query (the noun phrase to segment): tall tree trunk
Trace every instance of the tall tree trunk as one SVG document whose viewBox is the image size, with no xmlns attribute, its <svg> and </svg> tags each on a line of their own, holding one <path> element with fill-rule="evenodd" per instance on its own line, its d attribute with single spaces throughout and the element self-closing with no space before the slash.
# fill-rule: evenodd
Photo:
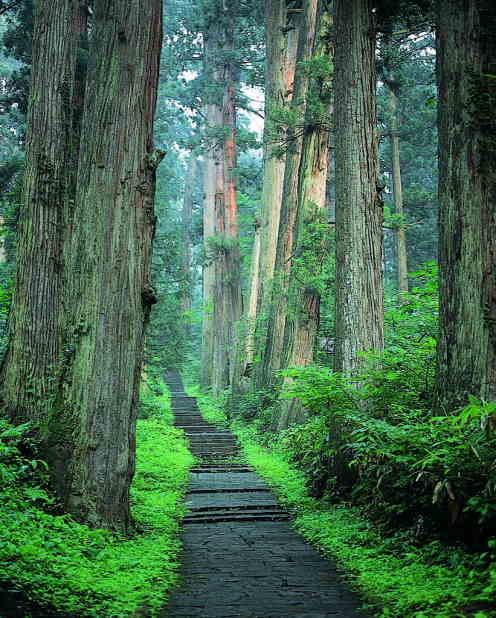
<svg viewBox="0 0 496 618">
<path fill-rule="evenodd" d="M 253 362 L 254 352 L 254 337 L 255 323 L 257 315 L 257 306 L 259 294 L 260 282 L 261 239 L 260 220 L 256 217 L 254 226 L 255 230 L 252 258 L 250 282 L 250 288 L 248 304 L 246 315 L 247 319 L 247 331 L 245 349 L 244 367 L 251 366 Z"/>
<path fill-rule="evenodd" d="M 395 209 L 395 213 L 402 218 L 404 214 L 400 154 L 400 141 L 398 133 L 398 109 L 397 97 L 394 88 L 390 87 L 389 92 L 391 119 L 391 135 L 390 139 L 392 156 L 393 190 Z M 398 270 L 398 288 L 400 292 L 409 293 L 407 256 L 406 234 L 404 225 L 402 221 L 396 230 Z"/>
<path fill-rule="evenodd" d="M 53 447 L 58 457 L 58 485 L 67 509 L 80 521 L 125 531 L 129 524 L 129 489 L 134 471 L 135 447 L 135 424 L 144 334 L 151 306 L 156 300 L 150 280 L 151 251 L 155 225 L 154 207 L 155 171 L 164 153 L 153 149 L 152 131 L 158 79 L 162 27 L 162 1 L 156 0 L 100 0 L 95 6 L 94 29 L 79 162 L 78 183 L 70 259 L 70 279 L 66 297 L 75 305 L 66 329 L 64 374 L 60 396 L 51 418 Z"/>
<path fill-rule="evenodd" d="M 440 245 L 440 333 L 438 352 L 438 395 L 440 408 L 450 411 L 466 403 L 469 394 L 488 400 L 496 400 L 496 140 L 496 122 L 494 112 L 496 105 L 496 37 L 496 5 L 488 0 L 452 1 L 438 0 L 439 155 Z"/>
<path fill-rule="evenodd" d="M 359 353 L 370 348 L 381 350 L 383 346 L 383 304 L 382 235 L 383 209 L 377 186 L 378 164 L 376 126 L 376 114 L 375 43 L 372 4 L 369 0 L 336 0 L 335 104 L 336 132 L 336 370 L 352 374 L 361 364 Z"/>
<path fill-rule="evenodd" d="M 9 344 L 1 372 L 1 392 L 2 404 L 7 414 L 17 422 L 31 421 L 45 424 L 47 415 L 52 405 L 62 347 L 62 329 L 63 303 L 67 297 L 63 284 L 63 248 L 65 232 L 69 225 L 68 206 L 74 198 L 74 165 L 73 148 L 78 139 L 74 136 L 76 63 L 80 32 L 78 3 L 71 0 L 54 0 L 48 3 L 36 2 L 33 42 L 30 100 L 27 119 L 26 160 L 18 242 L 16 287 L 10 320 Z"/>
<path fill-rule="evenodd" d="M 300 22 L 299 13 L 292 13 L 287 10 L 288 0 L 276 0 L 266 3 L 265 26 L 266 57 L 264 146 L 262 205 L 260 219 L 256 222 L 250 279 L 250 296 L 247 309 L 244 341 L 238 346 L 233 391 L 237 392 L 241 386 L 242 376 L 248 373 L 247 368 L 252 365 L 256 347 L 264 337 L 266 325 L 257 319 L 264 312 L 263 307 L 268 303 L 270 292 L 270 283 L 274 275 L 275 259 L 281 207 L 285 160 L 285 154 L 276 156 L 275 133 L 274 118 L 280 109 L 291 102 Z"/>
<path fill-rule="evenodd" d="M 295 228 L 298 204 L 298 186 L 299 182 L 309 79 L 309 73 L 304 68 L 303 63 L 311 57 L 314 46 L 318 0 L 309 0 L 305 5 L 303 23 L 298 42 L 297 64 L 300 68 L 295 74 L 292 108 L 296 119 L 295 125 L 288 130 L 288 148 L 286 156 L 282 201 L 278 233 L 277 249 L 275 261 L 274 277 L 270 292 L 270 302 L 266 309 L 268 317 L 267 334 L 261 346 L 262 360 L 257 366 L 254 376 L 256 390 L 265 390 L 274 383 L 274 373 L 281 368 L 284 343 L 284 333 L 286 321 L 291 264 L 295 240 Z"/>
<path fill-rule="evenodd" d="M 305 135 L 303 143 L 300 170 L 295 242 L 293 252 L 298 258 L 292 261 L 288 308 L 284 338 L 283 367 L 300 367 L 312 364 L 320 320 L 321 282 L 319 278 L 329 248 L 326 201 L 326 191 L 328 175 L 329 132 L 332 121 L 331 92 L 333 50 L 331 46 L 332 34 L 332 1 L 320 0 L 317 33 L 313 57 L 329 62 L 327 74 L 320 74 L 311 80 L 309 92 L 313 105 L 322 108 L 319 118 L 307 112 Z M 284 399 L 279 402 L 278 429 L 284 429 L 294 422 L 303 421 L 303 408 L 297 399 Z M 292 381 L 286 377 L 283 382 L 287 385 Z"/>
<path fill-rule="evenodd" d="M 203 234 L 204 252 L 206 260 L 203 266 L 203 288 L 202 292 L 203 302 L 202 340 L 200 378 L 200 386 L 204 391 L 211 387 L 212 379 L 214 348 L 213 313 L 213 303 L 215 272 L 213 261 L 213 250 L 211 243 L 215 234 L 215 207 L 217 194 L 222 194 L 223 188 L 223 170 L 222 149 L 216 139 L 205 151 L 204 173 L 203 216 Z M 220 126 L 222 119 L 222 111 L 220 106 L 214 102 L 205 105 L 205 113 L 207 128 Z M 212 44 L 210 38 L 205 40 L 205 63 L 210 62 L 210 55 L 215 53 L 214 49 L 210 50 Z"/>
<path fill-rule="evenodd" d="M 191 276 L 192 262 L 192 239 L 191 234 L 194 191 L 197 175 L 197 160 L 195 155 L 191 154 L 189 161 L 189 166 L 185 180 L 184 196 L 182 208 L 181 219 L 183 243 L 182 278 L 181 301 L 181 308 L 183 312 L 187 312 L 191 310 L 192 302 Z"/>
<path fill-rule="evenodd" d="M 222 152 L 218 159 L 222 161 L 222 175 L 218 174 L 216 183 L 214 219 L 215 235 L 213 240 L 214 258 L 213 311 L 212 323 L 214 335 L 213 340 L 213 361 L 211 385 L 214 393 L 220 393 L 232 383 L 234 375 L 236 344 L 236 326 L 241 316 L 242 309 L 236 180 L 236 74 L 233 57 L 234 45 L 235 8 L 234 3 L 224 1 L 217 6 L 218 16 L 217 22 L 213 27 L 220 43 L 220 68 L 218 85 L 222 87 L 223 93 L 221 112 L 221 123 L 217 127 L 223 129 Z"/>
<path fill-rule="evenodd" d="M 222 101 L 217 90 L 222 90 L 223 69 L 221 63 L 222 41 L 222 22 L 218 20 L 209 20 L 206 25 L 204 36 L 204 71 L 207 85 L 218 84 L 216 89 L 207 88 L 205 94 L 205 118 L 208 143 L 205 153 L 204 176 L 203 229 L 204 252 L 206 257 L 206 262 L 203 267 L 203 300 L 204 312 L 202 326 L 202 339 L 200 385 L 204 391 L 212 387 L 214 360 L 214 302 L 216 250 L 215 246 L 217 201 L 224 198 L 224 168 L 223 147 L 217 133 L 223 122 Z"/>
<path fill-rule="evenodd" d="M 273 135 L 273 116 L 283 106 L 289 105 L 292 99 L 300 23 L 299 14 L 287 12 L 287 0 L 275 0 L 266 4 L 266 80 L 265 133 L 262 204 L 261 252 L 258 278 L 257 305 L 260 310 L 265 288 L 273 278 L 274 273 L 282 198 L 286 155 L 275 156 L 276 146 L 272 143 Z"/>
</svg>

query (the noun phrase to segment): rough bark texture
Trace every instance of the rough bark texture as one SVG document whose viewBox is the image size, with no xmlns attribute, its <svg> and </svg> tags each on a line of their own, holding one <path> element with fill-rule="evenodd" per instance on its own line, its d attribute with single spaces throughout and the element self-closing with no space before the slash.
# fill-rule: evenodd
<svg viewBox="0 0 496 618">
<path fill-rule="evenodd" d="M 274 381 L 274 373 L 281 368 L 284 343 L 284 333 L 286 321 L 291 264 L 295 243 L 295 231 L 298 203 L 298 189 L 302 151 L 309 79 L 308 72 L 300 70 L 295 73 L 295 77 L 292 102 L 292 108 L 298 120 L 295 126 L 288 131 L 288 148 L 285 165 L 283 189 L 274 272 L 274 278 L 270 291 L 270 301 L 266 310 L 268 316 L 266 337 L 261 346 L 262 358 L 254 373 L 256 390 L 266 390 Z M 303 21 L 298 43 L 297 63 L 302 63 L 311 57 L 314 47 L 318 0 L 310 0 L 305 6 Z"/>
<path fill-rule="evenodd" d="M 203 288 L 202 293 L 204 312 L 203 311 L 200 385 L 203 390 L 210 388 L 212 379 L 214 348 L 213 313 L 213 303 L 215 271 L 210 243 L 215 234 L 215 211 L 216 195 L 223 193 L 223 165 L 222 150 L 220 144 L 215 140 L 208 148 L 205 153 L 204 172 L 203 219 L 203 237 L 206 262 L 203 266 Z M 207 127 L 219 127 L 222 122 L 222 110 L 219 104 L 210 103 L 205 106 L 205 118 Z M 217 50 L 214 46 L 215 40 L 210 37 L 205 39 L 205 56 L 206 70 L 209 71 Z"/>
<path fill-rule="evenodd" d="M 377 187 L 378 159 L 377 153 L 375 79 L 375 42 L 372 3 L 367 0 L 336 0 L 335 101 L 336 135 L 336 370 L 352 374 L 360 365 L 359 353 L 370 348 L 381 350 L 383 346 L 383 287 L 382 264 L 382 232 L 383 210 Z"/>
<path fill-rule="evenodd" d="M 260 216 L 256 223 L 250 278 L 250 294 L 243 333 L 244 341 L 242 345 L 238 346 L 233 387 L 234 392 L 242 391 L 243 376 L 249 376 L 256 352 L 266 333 L 266 325 L 263 319 L 259 319 L 264 313 L 270 299 L 271 281 L 273 277 L 282 198 L 285 162 L 286 156 L 275 156 L 276 145 L 274 141 L 272 116 L 281 108 L 291 102 L 300 22 L 299 13 L 291 13 L 287 11 L 288 0 L 276 0 L 266 3 L 265 26 L 266 56 L 265 79 L 265 100 L 264 151 L 262 206 Z"/>
<path fill-rule="evenodd" d="M 265 111 L 266 127 L 270 127 L 273 108 L 290 104 L 292 98 L 300 24 L 300 20 L 297 13 L 287 14 L 287 0 L 275 0 L 266 4 L 266 107 Z M 267 129 L 264 152 L 264 168 L 262 202 L 261 231 L 261 253 L 258 279 L 257 306 L 259 310 L 263 302 L 264 289 L 273 277 L 274 273 L 284 178 L 285 156 L 279 157 L 274 156 L 274 145 L 270 141 Z"/>
<path fill-rule="evenodd" d="M 197 158 L 192 154 L 190 158 L 188 172 L 186 177 L 181 217 L 183 244 L 182 277 L 181 302 L 181 307 L 183 312 L 187 312 L 191 310 L 192 302 L 191 270 L 192 266 L 192 241 L 191 234 L 194 190 L 197 174 Z"/>
<path fill-rule="evenodd" d="M 393 190 L 395 209 L 395 215 L 404 216 L 402 183 L 400 157 L 400 139 L 398 133 L 398 114 L 397 95 L 392 87 L 389 91 L 391 119 L 391 136 L 390 138 L 392 157 Z M 396 231 L 398 271 L 398 288 L 400 292 L 408 293 L 409 289 L 408 278 L 406 235 L 404 224 L 400 224 Z"/>
<path fill-rule="evenodd" d="M 326 115 L 319 119 L 308 117 L 300 164 L 295 244 L 293 252 L 299 258 L 292 263 L 290 278 L 290 291 L 284 337 L 283 366 L 288 367 L 300 367 L 312 364 L 320 320 L 320 283 L 318 279 L 328 249 L 327 234 L 322 227 L 326 222 L 326 192 L 328 173 L 329 131 L 332 122 L 331 95 L 331 73 L 325 77 L 319 75 L 318 80 L 312 79 L 309 92 L 314 104 L 318 101 Z M 313 56 L 333 59 L 332 34 L 332 2 L 320 0 L 317 33 Z M 280 401 L 277 427 L 280 431 L 292 423 L 304 420 L 304 410 L 297 399 L 286 399 Z M 284 383 L 289 385 L 291 378 L 285 378 Z"/>
<path fill-rule="evenodd" d="M 150 280 L 150 258 L 155 225 L 154 206 L 155 172 L 163 154 L 153 149 L 152 130 L 155 107 L 161 43 L 162 4 L 159 0 L 101 0 L 95 6 L 94 29 L 81 143 L 76 201 L 70 259 L 70 276 L 67 300 L 75 307 L 67 326 L 64 345 L 65 371 L 60 398 L 51 418 L 54 458 L 58 460 L 59 491 L 64 496 L 66 507 L 79 521 L 124 531 L 129 525 L 129 489 L 134 471 L 135 445 L 135 424 L 144 334 L 151 306 L 156 300 Z"/>
<path fill-rule="evenodd" d="M 79 3 L 74 0 L 56 0 L 48 3 L 36 2 L 30 98 L 27 121 L 26 162 L 18 241 L 16 286 L 10 321 L 9 344 L 1 372 L 2 404 L 7 414 L 17 422 L 31 421 L 42 422 L 53 402 L 54 388 L 58 375 L 57 365 L 61 356 L 63 301 L 65 296 L 63 272 L 63 248 L 69 201 L 73 198 L 73 167 L 75 74 L 79 33 Z"/>
<path fill-rule="evenodd" d="M 236 343 L 236 326 L 241 316 L 242 308 L 236 184 L 236 78 L 233 60 L 235 4 L 224 1 L 216 5 L 215 18 L 211 18 L 206 37 L 206 44 L 211 50 L 208 70 L 217 91 L 212 102 L 212 128 L 223 132 L 216 136 L 216 144 L 213 148 L 214 179 L 206 181 L 213 183 L 214 195 L 213 212 L 214 234 L 209 241 L 209 252 L 213 265 L 211 335 L 212 348 L 210 385 L 215 393 L 220 393 L 232 383 L 234 375 Z"/>
<path fill-rule="evenodd" d="M 488 0 L 454 1 L 439 0 L 438 5 L 439 155 L 440 243 L 440 336 L 438 354 L 438 391 L 440 408 L 449 412 L 466 402 L 469 394 L 489 400 L 496 400 L 496 122 L 494 112 L 496 105 L 496 45 L 496 5 Z"/>
<path fill-rule="evenodd" d="M 257 217 L 255 221 L 255 231 L 252 257 L 250 283 L 250 289 L 248 305 L 246 314 L 248 325 L 245 349 L 245 357 L 243 363 L 245 367 L 253 363 L 254 349 L 254 331 L 257 314 L 257 306 L 259 294 L 260 282 L 261 235 L 260 226 L 260 221 Z"/>
</svg>

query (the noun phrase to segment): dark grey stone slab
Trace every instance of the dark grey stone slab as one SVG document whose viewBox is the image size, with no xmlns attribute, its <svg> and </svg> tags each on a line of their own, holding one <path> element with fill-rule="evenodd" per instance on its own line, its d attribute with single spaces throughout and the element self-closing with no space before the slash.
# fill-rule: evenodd
<svg viewBox="0 0 496 618">
<path fill-rule="evenodd" d="M 239 457 L 239 450 L 231 433 L 223 430 L 219 441 L 219 431 L 204 421 L 195 410 L 194 402 L 183 393 L 179 375 L 174 373 L 170 378 L 174 388 L 173 409 L 177 410 L 176 425 L 184 427 L 187 436 L 191 438 L 191 451 L 211 464 L 199 463 L 195 470 L 210 470 L 192 473 L 186 503 L 190 510 L 184 523 L 181 584 L 172 594 L 169 605 L 160 615 L 164 618 L 312 618 L 365 618 L 356 595 L 343 583 L 337 570 L 292 529 L 289 521 L 263 521 L 264 514 L 279 514 L 283 519 L 288 517 L 262 479 L 239 462 L 229 462 L 229 458 Z"/>
</svg>

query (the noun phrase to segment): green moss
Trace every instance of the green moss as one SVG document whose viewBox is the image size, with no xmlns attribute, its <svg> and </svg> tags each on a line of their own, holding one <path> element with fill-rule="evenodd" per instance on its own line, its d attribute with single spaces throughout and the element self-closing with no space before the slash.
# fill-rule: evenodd
<svg viewBox="0 0 496 618">
<path fill-rule="evenodd" d="M 188 479 L 188 472 L 194 461 L 181 431 L 170 426 L 170 407 L 164 406 L 165 414 L 156 414 L 137 422 L 137 469 L 132 488 L 132 512 L 138 531 L 132 538 L 120 538 L 102 530 L 92 530 L 71 520 L 68 516 L 55 516 L 46 512 L 46 505 L 53 501 L 39 485 L 38 463 L 25 460 L 18 449 L 20 437 L 5 424 L 0 429 L 0 475 L 4 484 L 0 493 L 0 580 L 26 592 L 35 602 L 60 611 L 84 617 L 120 617 L 135 615 L 139 610 L 152 617 L 167 600 L 167 593 L 177 580 L 180 521 L 185 511 L 182 502 Z M 155 396 L 163 403 L 167 395 Z"/>
</svg>

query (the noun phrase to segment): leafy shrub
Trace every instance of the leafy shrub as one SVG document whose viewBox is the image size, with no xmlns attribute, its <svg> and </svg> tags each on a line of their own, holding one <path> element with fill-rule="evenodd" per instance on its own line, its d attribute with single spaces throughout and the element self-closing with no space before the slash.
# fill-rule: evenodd
<svg viewBox="0 0 496 618">
<path fill-rule="evenodd" d="M 167 593 L 177 580 L 177 557 L 180 547 L 178 535 L 179 521 L 183 514 L 182 498 L 186 488 L 189 468 L 193 461 L 181 431 L 170 426 L 166 418 L 156 414 L 147 419 L 138 421 L 137 434 L 137 468 L 131 491 L 133 515 L 138 532 L 130 537 L 120 537 L 103 530 L 94 530 L 74 522 L 68 515 L 53 515 L 45 508 L 54 501 L 45 490 L 45 466 L 37 460 L 27 458 L 23 453 L 26 447 L 24 435 L 25 427 L 14 428 L 0 420 L 0 565 L 0 581 L 21 590 L 40 606 L 83 617 L 110 616 L 114 618 L 134 615 L 139 612 L 153 617 L 167 600 Z"/>
<path fill-rule="evenodd" d="M 352 584 L 360 589 L 374 610 L 374 614 L 383 618 L 452 618 L 466 616 L 477 618 L 495 618 L 494 601 L 496 593 L 496 540 L 489 541 L 486 552 L 479 554 L 468 554 L 455 547 L 446 547 L 435 541 L 419 547 L 407 534 L 382 536 L 376 526 L 357 509 L 344 505 L 333 505 L 316 500 L 309 495 L 306 486 L 306 476 L 292 464 L 287 451 L 278 446 L 267 449 L 258 444 L 260 438 L 252 427 L 240 426 L 239 421 L 235 429 L 248 461 L 276 491 L 279 500 L 293 512 L 296 529 L 340 566 L 347 570 Z M 311 444 L 315 435 L 306 436 L 301 432 L 301 447 Z M 321 435 L 316 418 L 313 427 L 317 435 Z"/>
<path fill-rule="evenodd" d="M 434 417 L 432 411 L 436 362 L 437 296 L 435 265 L 430 264 L 416 274 L 418 284 L 411 293 L 402 295 L 400 303 L 390 300 L 386 316 L 386 348 L 383 354 L 367 353 L 362 371 L 352 380 L 322 367 L 310 367 L 285 371 L 293 379 L 283 397 L 298 397 L 311 416 L 304 425 L 292 427 L 280 436 L 280 443 L 293 460 L 305 471 L 312 493 L 317 496 L 328 495 L 334 499 L 343 498 L 364 506 L 373 518 L 393 528 L 406 528 L 419 537 L 448 533 L 476 545 L 496 531 L 496 435 L 490 422 L 496 406 L 472 399 L 467 407 L 449 416 Z"/>
</svg>

